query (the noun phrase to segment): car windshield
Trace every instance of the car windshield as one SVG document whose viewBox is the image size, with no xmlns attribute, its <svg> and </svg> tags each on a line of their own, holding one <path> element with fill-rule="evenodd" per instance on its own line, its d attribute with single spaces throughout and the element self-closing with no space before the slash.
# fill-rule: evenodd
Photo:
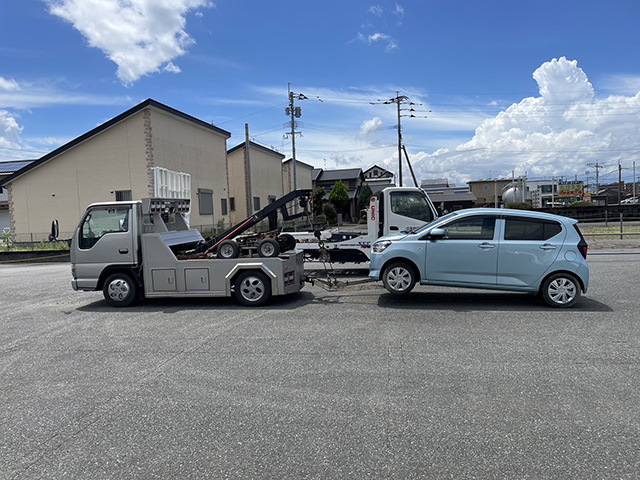
<svg viewBox="0 0 640 480">
<path fill-rule="evenodd" d="M 443 221 L 449 220 L 450 219 L 458 215 L 458 213 L 456 212 L 452 212 L 446 215 L 435 219 L 431 222 L 415 230 L 414 233 L 419 234 L 424 232 L 432 226 Z"/>
</svg>

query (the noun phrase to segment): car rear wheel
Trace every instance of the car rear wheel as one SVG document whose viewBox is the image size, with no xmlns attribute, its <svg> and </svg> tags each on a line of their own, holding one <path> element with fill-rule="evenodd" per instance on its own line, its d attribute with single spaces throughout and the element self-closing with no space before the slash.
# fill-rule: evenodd
<svg viewBox="0 0 640 480">
<path fill-rule="evenodd" d="M 409 293 L 414 288 L 416 281 L 416 277 L 414 271 L 410 266 L 403 262 L 396 262 L 389 265 L 384 271 L 382 277 L 383 283 L 386 289 L 391 293 L 397 295 L 403 295 Z"/>
<path fill-rule="evenodd" d="M 566 273 L 557 273 L 548 277 L 544 282 L 541 290 L 542 296 L 548 305 L 555 308 L 567 308 L 573 306 L 577 301 L 581 294 L 581 288 L 579 282 L 573 275 Z"/>
</svg>

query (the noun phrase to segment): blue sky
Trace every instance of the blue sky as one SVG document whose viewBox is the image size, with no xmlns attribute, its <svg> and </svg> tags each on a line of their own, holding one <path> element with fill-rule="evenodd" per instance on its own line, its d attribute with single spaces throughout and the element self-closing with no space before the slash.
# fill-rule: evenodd
<svg viewBox="0 0 640 480">
<path fill-rule="evenodd" d="M 437 0 L 359 1 L 139 0 L 4 0 L 0 5 L 0 161 L 39 157 L 149 97 L 232 132 L 228 148 L 244 141 L 244 124 L 248 122 L 252 140 L 291 156 L 286 113 L 287 87 L 310 98 L 297 103 L 303 110 L 296 144 L 297 158 L 320 168 L 366 167 L 377 163 L 397 172 L 396 106 L 380 103 L 401 93 L 415 103 L 416 118 L 402 117 L 403 139 L 419 179 L 446 178 L 460 185 L 469 180 L 526 175 L 531 179 L 558 176 L 594 180 L 596 161 L 600 166 L 601 183 L 617 180 L 617 164 L 622 163 L 624 180 L 632 181 L 632 164 L 640 159 L 640 8 L 638 0 L 602 1 Z"/>
</svg>

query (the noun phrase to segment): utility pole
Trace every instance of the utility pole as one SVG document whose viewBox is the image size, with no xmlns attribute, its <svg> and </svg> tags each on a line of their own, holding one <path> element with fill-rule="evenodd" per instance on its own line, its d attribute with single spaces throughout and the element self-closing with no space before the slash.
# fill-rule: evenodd
<svg viewBox="0 0 640 480">
<path fill-rule="evenodd" d="M 300 134 L 300 132 L 295 132 L 296 124 L 295 118 L 301 118 L 301 107 L 295 107 L 295 100 L 305 100 L 309 98 L 301 93 L 296 94 L 291 89 L 291 83 L 288 83 L 288 89 L 289 105 L 285 110 L 285 114 L 290 117 L 290 126 L 291 130 L 289 134 L 291 136 L 292 144 L 292 161 L 293 183 L 293 191 L 297 190 L 296 158 L 295 141 L 295 136 Z M 298 204 L 296 200 L 294 204 L 294 213 L 298 213 Z"/>
<path fill-rule="evenodd" d="M 621 203 L 622 185 L 622 168 L 620 160 L 618 162 L 618 170 L 619 174 L 618 185 L 618 205 L 622 204 Z"/>
<path fill-rule="evenodd" d="M 595 193 L 597 196 L 597 194 L 599 190 L 599 169 L 604 167 L 598 163 L 598 161 L 594 162 L 596 163 L 589 163 L 586 165 L 595 167 L 596 177 L 596 188 Z"/>
<path fill-rule="evenodd" d="M 633 161 L 633 199 L 634 203 L 636 199 L 636 163 L 637 162 Z"/>
<path fill-rule="evenodd" d="M 410 102 L 410 98 L 404 95 L 400 95 L 399 91 L 396 91 L 396 97 L 384 101 L 380 100 L 376 102 L 369 102 L 373 105 L 380 104 L 391 104 L 395 103 L 397 106 L 397 117 L 398 155 L 398 178 L 399 186 L 403 187 L 402 164 L 402 134 L 401 117 L 403 116 L 415 118 L 428 118 L 425 116 L 419 116 L 415 115 L 416 110 L 412 109 L 415 104 L 416 103 Z M 402 103 L 409 101 L 410 108 L 405 110 L 411 113 L 407 115 L 402 115 Z"/>
<path fill-rule="evenodd" d="M 250 157 L 250 149 L 249 128 L 248 124 L 245 124 L 245 178 L 246 184 L 247 206 L 247 210 L 248 216 L 252 216 L 254 212 L 254 209 L 252 193 L 251 170 Z"/>
</svg>

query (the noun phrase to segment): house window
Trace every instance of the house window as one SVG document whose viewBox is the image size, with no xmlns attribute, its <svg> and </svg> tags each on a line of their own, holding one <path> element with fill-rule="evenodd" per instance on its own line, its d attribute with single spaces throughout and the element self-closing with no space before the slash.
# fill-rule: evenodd
<svg viewBox="0 0 640 480">
<path fill-rule="evenodd" d="M 199 207 L 199 215 L 214 215 L 213 200 L 213 190 L 209 189 L 198 189 Z"/>
<path fill-rule="evenodd" d="M 373 177 L 378 177 L 379 175 L 379 171 L 376 169 L 374 169 L 373 172 Z"/>
<path fill-rule="evenodd" d="M 226 198 L 222 198 L 221 201 L 221 214 L 224 216 L 228 214 L 227 201 L 227 199 Z"/>
<path fill-rule="evenodd" d="M 254 197 L 253 200 L 254 208 L 254 212 L 256 212 L 260 210 L 261 209 L 260 204 L 260 198 L 258 197 Z"/>
<path fill-rule="evenodd" d="M 115 193 L 115 200 L 118 201 L 131 201 L 132 199 L 132 191 L 130 190 L 117 190 L 113 193 Z"/>
<path fill-rule="evenodd" d="M 235 197 L 230 197 L 229 200 L 229 207 L 230 211 L 234 211 L 236 210 L 235 203 Z"/>
</svg>

